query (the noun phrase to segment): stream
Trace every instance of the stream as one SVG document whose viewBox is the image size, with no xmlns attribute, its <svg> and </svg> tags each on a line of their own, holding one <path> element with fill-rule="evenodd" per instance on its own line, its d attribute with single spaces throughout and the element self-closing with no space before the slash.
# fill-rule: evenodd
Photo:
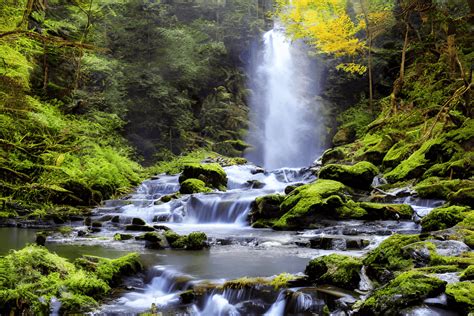
<svg viewBox="0 0 474 316">
<path fill-rule="evenodd" d="M 263 172 L 261 168 L 249 164 L 224 168 L 228 176 L 228 192 L 185 195 L 165 203 L 159 201 L 161 197 L 179 190 L 178 176 L 161 175 L 143 182 L 134 193 L 122 199 L 108 201 L 94 210 L 93 221 L 101 221 L 104 225 L 94 233 L 79 237 L 81 231 L 87 231 L 87 227 L 73 221 L 74 232 L 66 237 L 55 235 L 48 238 L 47 247 L 60 255 L 73 259 L 85 254 L 89 254 L 114 258 L 133 251 L 139 252 L 148 271 L 146 277 L 135 277 L 128 281 L 130 291 L 104 305 L 99 312 L 107 314 L 124 313 L 137 313 L 148 311 L 154 302 L 160 310 L 189 315 L 237 315 L 256 314 L 281 315 L 291 313 L 318 312 L 324 307 L 326 296 L 348 298 L 355 294 L 344 296 L 339 289 L 321 289 L 299 288 L 289 289 L 295 293 L 254 293 L 244 290 L 211 291 L 194 304 L 182 304 L 179 297 L 182 292 L 201 283 L 219 285 L 227 280 L 243 277 L 270 277 L 284 272 L 297 274 L 302 273 L 309 260 L 315 257 L 332 253 L 343 253 L 361 257 L 394 232 L 401 233 L 420 233 L 420 227 L 412 221 L 362 221 L 356 220 L 328 222 L 324 228 L 292 232 L 255 229 L 248 226 L 247 217 L 252 201 L 258 196 L 284 191 L 286 186 L 298 183 L 306 183 L 316 180 L 309 168 L 286 168 Z M 134 218 L 141 218 L 151 225 L 165 225 L 180 234 L 187 234 L 193 231 L 202 231 L 207 233 L 210 249 L 200 251 L 172 250 L 153 250 L 144 248 L 144 243 L 133 239 L 125 241 L 116 241 L 112 238 L 117 232 L 138 235 L 144 233 L 125 231 L 125 227 Z M 1 253 L 11 248 L 21 248 L 25 243 L 34 241 L 35 231 L 16 228 L 0 228 L 0 237 L 8 242 L 1 245 Z M 403 198 L 397 202 L 410 202 L 420 215 L 428 213 L 438 202 Z M 361 289 L 368 285 L 361 284 Z"/>
</svg>

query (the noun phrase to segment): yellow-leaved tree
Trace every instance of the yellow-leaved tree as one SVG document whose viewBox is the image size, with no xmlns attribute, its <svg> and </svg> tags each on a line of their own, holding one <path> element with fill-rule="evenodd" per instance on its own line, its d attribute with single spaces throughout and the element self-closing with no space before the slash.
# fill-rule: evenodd
<svg viewBox="0 0 474 316">
<path fill-rule="evenodd" d="M 319 52 L 343 58 L 350 61 L 340 63 L 336 68 L 350 73 L 362 75 L 368 71 L 369 87 L 369 102 L 372 107 L 373 96 L 372 57 L 374 39 L 381 34 L 393 23 L 393 0 L 385 1 L 379 0 L 277 0 L 277 14 L 287 28 L 287 32 L 295 39 L 303 39 L 316 48 Z M 366 56 L 366 62 L 361 62 L 361 56 Z"/>
</svg>

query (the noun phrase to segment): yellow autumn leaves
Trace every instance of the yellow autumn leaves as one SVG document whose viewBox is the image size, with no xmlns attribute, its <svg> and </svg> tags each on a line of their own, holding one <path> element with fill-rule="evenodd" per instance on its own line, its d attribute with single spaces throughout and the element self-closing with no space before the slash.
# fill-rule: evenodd
<svg viewBox="0 0 474 316">
<path fill-rule="evenodd" d="M 390 6 L 382 8 L 378 5 L 379 0 L 365 0 L 353 1 L 353 10 L 357 12 L 350 17 L 347 9 L 348 5 L 346 0 L 279 0 L 277 14 L 286 26 L 289 34 L 295 38 L 303 38 L 320 52 L 338 57 L 346 57 L 350 62 L 340 64 L 337 68 L 351 73 L 363 74 L 367 71 L 367 67 L 355 62 L 356 56 L 364 53 L 367 48 L 367 35 L 371 33 L 369 28 L 376 32 L 375 26 L 390 15 Z M 366 37 L 360 36 L 361 31 L 366 32 Z M 370 24 L 368 28 L 367 22 Z"/>
</svg>

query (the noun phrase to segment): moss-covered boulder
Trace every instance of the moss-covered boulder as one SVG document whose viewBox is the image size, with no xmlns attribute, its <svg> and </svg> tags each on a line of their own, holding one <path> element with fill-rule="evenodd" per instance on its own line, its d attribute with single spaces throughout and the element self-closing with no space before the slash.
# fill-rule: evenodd
<svg viewBox="0 0 474 316">
<path fill-rule="evenodd" d="M 352 166 L 346 165 L 330 164 L 323 167 L 320 171 L 318 175 L 320 179 L 326 179 L 338 181 L 344 184 L 354 188 L 363 189 L 369 189 L 372 183 L 373 179 L 379 172 L 377 168 L 371 163 L 366 161 L 362 161 Z"/>
<path fill-rule="evenodd" d="M 325 151 L 322 156 L 321 159 L 322 164 L 325 165 L 330 163 L 334 163 L 340 161 L 341 161 L 345 158 L 346 154 L 344 150 L 340 147 L 335 147 L 337 148 L 332 148 Z"/>
<path fill-rule="evenodd" d="M 405 143 L 404 141 L 400 141 L 391 147 L 385 155 L 382 161 L 382 166 L 385 168 L 392 168 L 396 166 L 409 157 L 411 153 L 411 149 L 413 148 L 413 144 L 409 143 Z"/>
<path fill-rule="evenodd" d="M 422 232 L 430 231 L 441 230 L 452 227 L 461 222 L 465 218 L 466 214 L 470 209 L 469 207 L 455 206 L 451 206 L 447 207 L 443 207 L 437 208 L 433 210 L 426 216 L 421 220 Z"/>
<path fill-rule="evenodd" d="M 442 199 L 447 200 L 449 195 L 458 191 L 464 189 L 474 188 L 474 181 L 470 180 L 462 180 L 458 179 L 452 180 L 444 180 L 437 177 L 431 177 L 424 180 L 417 184 L 414 188 L 418 195 L 423 198 Z M 464 203 L 459 204 L 469 205 L 470 204 Z"/>
<path fill-rule="evenodd" d="M 51 310 L 51 300 L 54 296 L 61 303 L 60 314 L 81 314 L 99 306 L 98 302 L 110 292 L 112 285 L 119 283 L 124 275 L 136 273 L 142 269 L 139 259 L 138 254 L 132 254 L 116 259 L 108 259 L 96 257 L 87 257 L 79 258 L 74 264 L 40 246 L 28 246 L 18 251 L 13 251 L 0 259 L 0 314 L 5 315 L 18 313 L 24 315 L 48 315 Z"/>
<path fill-rule="evenodd" d="M 470 281 L 459 282 L 446 285 L 446 293 L 448 297 L 448 300 L 452 306 L 453 304 L 456 308 L 456 309 L 460 310 L 466 314 L 474 312 L 474 282 Z"/>
<path fill-rule="evenodd" d="M 134 236 L 130 234 L 118 233 L 116 233 L 113 238 L 115 239 L 113 240 L 120 241 L 124 241 L 132 239 Z"/>
<path fill-rule="evenodd" d="M 369 252 L 363 262 L 367 267 L 368 274 L 380 281 L 385 282 L 393 277 L 393 272 L 407 270 L 413 267 L 413 261 L 405 257 L 403 247 L 421 240 L 418 235 L 406 235 L 394 234 L 385 240 L 376 248 Z"/>
<path fill-rule="evenodd" d="M 249 213 L 249 218 L 251 225 L 261 219 L 272 219 L 281 217 L 283 214 L 281 210 L 280 205 L 283 201 L 285 197 L 279 194 L 272 194 L 256 198 L 256 200 L 252 203 L 250 212 Z"/>
<path fill-rule="evenodd" d="M 212 192 L 211 188 L 206 187 L 206 185 L 203 181 L 198 179 L 191 178 L 184 181 L 180 184 L 180 193 L 185 194 L 190 194 L 199 193 L 204 192 L 202 193 Z"/>
<path fill-rule="evenodd" d="M 333 144 L 336 146 L 342 145 L 350 143 L 354 141 L 356 137 L 356 130 L 354 126 L 352 125 L 347 125 L 338 129 L 332 140 Z"/>
<path fill-rule="evenodd" d="M 394 219 L 411 219 L 414 211 L 410 205 L 404 204 L 383 204 L 377 203 L 363 202 L 358 204 L 367 212 L 366 219 L 374 220 L 381 219 L 385 220 Z"/>
<path fill-rule="evenodd" d="M 182 183 L 188 179 L 198 179 L 204 182 L 206 186 L 212 188 L 220 190 L 225 192 L 227 185 L 227 176 L 223 168 L 217 163 L 212 163 L 208 164 L 189 164 L 184 166 L 182 173 L 179 178 L 179 182 Z"/>
<path fill-rule="evenodd" d="M 180 235 L 173 231 L 169 230 L 164 233 L 164 236 L 168 242 L 171 248 L 179 249 L 194 250 L 201 250 L 208 247 L 207 239 L 207 235 L 202 232 L 193 232 L 188 235 Z"/>
<path fill-rule="evenodd" d="M 474 265 L 471 265 L 468 267 L 461 273 L 460 278 L 461 281 L 472 280 L 474 280 Z"/>
<path fill-rule="evenodd" d="M 281 209 L 284 214 L 274 225 L 273 228 L 282 230 L 286 229 L 290 230 L 308 227 L 320 219 L 326 219 L 330 218 L 335 219 L 363 218 L 367 213 L 355 202 L 346 198 L 347 189 L 342 183 L 331 180 L 319 180 L 313 183 L 301 186 L 295 189 L 287 196 L 281 204 Z"/>
<path fill-rule="evenodd" d="M 154 249 L 163 249 L 167 246 L 165 237 L 161 234 L 157 232 L 147 232 L 143 234 L 135 237 L 135 239 L 141 241 L 145 241 L 145 248 Z"/>
<path fill-rule="evenodd" d="M 419 272 L 410 271 L 401 274 L 389 283 L 373 292 L 362 304 L 357 314 L 360 315 L 398 315 L 398 312 L 405 307 L 417 305 L 426 298 L 436 296 L 442 293 L 446 287 L 446 282 L 434 277 L 429 276 Z"/>
<path fill-rule="evenodd" d="M 362 265 L 361 259 L 353 257 L 337 254 L 328 255 L 316 258 L 310 261 L 305 270 L 305 274 L 308 275 L 310 281 L 314 283 L 323 284 L 325 283 L 335 285 L 343 288 L 350 289 L 358 288 L 360 280 L 360 272 Z"/>
<path fill-rule="evenodd" d="M 471 185 L 470 187 L 461 189 L 448 195 L 448 201 L 453 204 L 470 205 L 470 206 L 474 205 L 474 187 L 471 181 Z"/>
</svg>

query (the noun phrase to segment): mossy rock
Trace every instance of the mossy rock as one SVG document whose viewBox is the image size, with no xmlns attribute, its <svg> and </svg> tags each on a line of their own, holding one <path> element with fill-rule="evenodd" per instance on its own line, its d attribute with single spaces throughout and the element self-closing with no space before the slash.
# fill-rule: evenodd
<svg viewBox="0 0 474 316">
<path fill-rule="evenodd" d="M 256 198 L 256 200 L 252 204 L 249 214 L 250 223 L 252 224 L 256 222 L 261 219 L 273 219 L 281 217 L 283 214 L 281 210 L 280 205 L 283 201 L 285 197 L 279 194 L 272 194 L 268 195 Z"/>
<path fill-rule="evenodd" d="M 135 237 L 135 239 L 141 241 L 145 241 L 145 248 L 154 249 L 164 249 L 167 245 L 165 241 L 166 238 L 161 234 L 156 232 L 147 232 L 143 234 Z"/>
<path fill-rule="evenodd" d="M 119 241 L 123 241 L 132 239 L 134 236 L 130 234 L 116 233 L 114 236 L 114 240 Z"/>
<path fill-rule="evenodd" d="M 382 166 L 385 168 L 392 168 L 396 166 L 410 156 L 412 148 L 413 148 L 413 144 L 408 143 L 408 144 L 403 141 L 400 141 L 391 147 L 387 153 L 385 155 L 382 161 Z"/>
<path fill-rule="evenodd" d="M 367 270 L 368 274 L 379 280 L 384 281 L 393 277 L 393 272 L 407 270 L 413 267 L 413 263 L 412 260 L 406 258 L 404 255 L 403 247 L 421 240 L 418 235 L 406 235 L 394 234 L 385 240 L 376 248 L 370 251 L 363 262 L 368 268 Z"/>
<path fill-rule="evenodd" d="M 333 137 L 332 141 L 335 146 L 338 146 L 351 143 L 356 140 L 356 130 L 354 126 L 350 125 L 346 125 L 338 129 L 336 133 Z"/>
<path fill-rule="evenodd" d="M 132 221 L 132 225 L 136 225 L 141 226 L 146 225 L 146 221 L 142 219 L 137 217 L 138 218 L 133 218 Z"/>
<path fill-rule="evenodd" d="M 460 275 L 460 280 L 463 281 L 470 280 L 474 280 L 474 265 L 471 265 L 465 269 Z"/>
<path fill-rule="evenodd" d="M 446 293 L 448 297 L 448 301 L 458 309 L 462 311 L 467 314 L 468 313 L 474 312 L 474 282 L 470 281 L 463 281 L 461 282 L 453 283 L 446 285 Z"/>
<path fill-rule="evenodd" d="M 30 245 L 21 250 L 11 252 L 7 255 L 0 258 L 0 269 L 1 273 L 0 284 L 0 314 L 18 313 L 28 315 L 46 315 L 50 313 L 51 309 L 49 297 L 57 297 L 61 305 L 60 314 L 84 313 L 99 306 L 98 301 L 104 298 L 111 291 L 111 286 L 119 283 L 125 274 L 136 273 L 142 269 L 139 259 L 138 254 L 131 254 L 114 260 L 96 257 L 84 257 L 77 260 L 79 264 L 75 265 L 42 247 Z"/>
<path fill-rule="evenodd" d="M 384 204 L 365 202 L 359 203 L 359 205 L 367 212 L 366 219 L 375 220 L 380 219 L 384 220 L 397 219 L 411 219 L 414 212 L 413 208 L 409 205 L 405 204 Z"/>
<path fill-rule="evenodd" d="M 422 232 L 440 230 L 452 227 L 461 222 L 465 217 L 465 213 L 471 209 L 467 207 L 455 206 L 451 206 L 449 207 L 443 207 L 437 208 L 433 210 L 426 216 L 421 220 Z"/>
<path fill-rule="evenodd" d="M 451 193 L 448 196 L 448 201 L 453 204 L 468 205 L 472 206 L 473 204 L 474 206 L 474 186 L 471 185 L 470 187 L 461 189 L 459 191 Z M 471 183 L 472 185 L 472 180 Z"/>
<path fill-rule="evenodd" d="M 191 178 L 184 181 L 180 184 L 180 193 L 184 194 L 188 194 L 201 193 L 201 192 L 205 193 L 212 192 L 212 189 L 208 188 L 204 182 L 198 179 Z"/>
<path fill-rule="evenodd" d="M 416 305 L 423 301 L 425 298 L 437 296 L 443 292 L 447 283 L 435 277 L 428 276 L 420 272 L 409 271 L 401 274 L 385 286 L 376 290 L 365 300 L 357 313 L 359 315 L 397 315 L 400 310 L 406 307 Z"/>
<path fill-rule="evenodd" d="M 375 164 L 380 165 L 387 153 L 391 148 L 393 146 L 394 142 L 393 138 L 388 135 L 384 135 L 379 138 L 378 142 L 374 145 L 370 146 L 364 150 L 361 156 L 364 160 L 369 161 Z"/>
<path fill-rule="evenodd" d="M 317 180 L 316 182 L 298 187 L 287 196 L 281 204 L 281 210 L 286 213 L 273 225 L 273 229 L 286 230 L 305 228 L 312 224 L 315 220 L 332 218 L 334 219 L 357 218 L 362 218 L 367 213 L 353 201 L 347 201 L 346 196 L 348 190 L 345 185 L 339 182 L 331 180 Z"/>
<path fill-rule="evenodd" d="M 164 236 L 168 242 L 171 247 L 176 249 L 197 250 L 201 250 L 208 247 L 207 240 L 207 235 L 202 232 L 193 232 L 188 235 L 180 235 L 170 229 L 169 231 L 165 231 Z"/>
<path fill-rule="evenodd" d="M 458 179 L 452 180 L 443 180 L 437 177 L 432 177 L 422 181 L 416 185 L 414 189 L 420 197 L 425 198 L 438 199 L 442 199 L 447 200 L 449 195 L 458 191 L 462 189 L 474 188 L 474 181 L 470 180 L 462 180 Z M 465 201 L 468 203 L 471 201 Z"/>
<path fill-rule="evenodd" d="M 322 164 L 324 165 L 341 161 L 346 157 L 346 152 L 340 147 L 335 147 L 337 148 L 332 148 L 325 151 L 322 156 L 321 159 Z"/>
<path fill-rule="evenodd" d="M 473 162 L 474 158 L 474 152 L 470 151 L 465 153 L 461 156 L 463 157 L 455 156 L 448 162 L 435 164 L 431 167 L 423 174 L 423 178 L 427 178 L 435 176 L 438 177 L 443 177 L 453 179 L 464 179 L 472 177 L 474 174 Z"/>
<path fill-rule="evenodd" d="M 319 179 L 326 179 L 338 181 L 348 186 L 360 189 L 369 189 L 372 183 L 373 179 L 379 172 L 377 168 L 372 163 L 365 161 L 356 164 L 352 166 L 345 165 L 331 164 L 325 166 L 320 170 L 319 175 Z"/>
<path fill-rule="evenodd" d="M 350 289 L 358 288 L 360 280 L 360 272 L 362 265 L 361 259 L 353 257 L 337 254 L 333 254 L 316 258 L 310 261 L 305 270 L 305 274 L 307 274 L 311 282 L 319 284 L 323 284 L 325 283 L 335 285 L 343 288 Z"/>
<path fill-rule="evenodd" d="M 188 179 L 195 178 L 193 179 L 198 179 L 204 182 L 206 186 L 223 191 L 225 191 L 227 186 L 227 176 L 223 168 L 219 164 L 215 163 L 208 164 L 189 164 L 184 166 L 183 171 L 179 178 L 179 182 L 182 183 Z"/>
</svg>

